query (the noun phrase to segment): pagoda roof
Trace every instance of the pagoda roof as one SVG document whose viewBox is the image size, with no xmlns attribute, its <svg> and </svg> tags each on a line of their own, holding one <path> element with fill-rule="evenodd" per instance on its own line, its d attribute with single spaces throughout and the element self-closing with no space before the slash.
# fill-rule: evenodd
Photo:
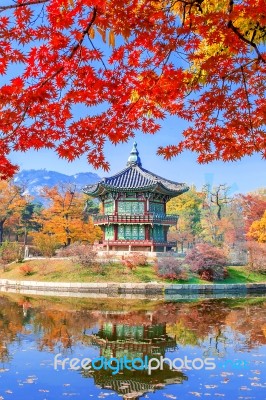
<svg viewBox="0 0 266 400">
<path fill-rule="evenodd" d="M 183 183 L 178 183 L 164 178 L 143 168 L 141 162 L 137 148 L 137 144 L 135 142 L 134 144 L 128 160 L 126 168 L 125 168 L 113 176 L 101 179 L 98 183 L 86 186 L 83 190 L 86 194 L 97 197 L 109 192 L 119 192 L 142 191 L 147 191 L 161 193 L 174 197 L 181 194 L 189 189 L 187 185 Z"/>
</svg>

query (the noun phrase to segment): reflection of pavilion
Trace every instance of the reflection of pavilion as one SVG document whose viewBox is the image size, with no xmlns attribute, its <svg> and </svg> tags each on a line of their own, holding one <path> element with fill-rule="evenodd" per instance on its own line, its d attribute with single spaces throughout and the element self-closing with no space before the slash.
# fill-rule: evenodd
<svg viewBox="0 0 266 400">
<path fill-rule="evenodd" d="M 178 371 L 170 370 L 168 364 L 164 364 L 163 370 L 154 370 L 150 376 L 147 371 L 134 371 L 124 370 L 122 374 L 112 375 L 112 371 L 108 370 L 86 371 L 82 372 L 84 376 L 93 376 L 95 384 L 104 389 L 109 389 L 113 390 L 123 397 L 124 400 L 131 399 L 137 400 L 141 396 L 148 392 L 153 392 L 162 388 L 167 385 L 174 384 L 179 384 L 183 382 L 183 380 L 187 380 L 187 378 L 182 372 Z"/>
<path fill-rule="evenodd" d="M 146 325 L 131 325 L 107 322 L 102 324 L 98 333 L 91 337 L 91 342 L 100 347 L 100 355 L 107 357 L 122 357 L 126 355 L 131 358 L 138 357 L 143 357 L 147 355 L 157 354 L 164 355 L 166 349 L 174 351 L 176 347 L 176 341 L 166 334 L 166 324 Z"/>
<path fill-rule="evenodd" d="M 176 349 L 176 341 L 166 334 L 166 324 L 142 325 L 131 325 L 120 323 L 105 322 L 101 324 L 100 331 L 96 334 L 92 335 L 88 338 L 91 344 L 95 345 L 100 347 L 100 355 L 108 359 L 115 357 L 119 359 L 125 356 L 129 359 L 140 358 L 143 360 L 146 355 L 148 358 L 164 356 L 166 351 L 172 351 Z M 155 370 L 149 375 L 147 370 L 132 370 L 124 369 L 117 374 L 112 375 L 113 371 L 104 369 L 83 371 L 84 376 L 93 376 L 95 383 L 102 388 L 114 390 L 126 400 L 133 399 L 137 399 L 146 393 L 161 389 L 166 385 L 173 384 L 178 384 L 187 379 L 185 375 L 180 371 L 170 370 L 168 363 L 163 363 L 163 370 Z"/>
</svg>

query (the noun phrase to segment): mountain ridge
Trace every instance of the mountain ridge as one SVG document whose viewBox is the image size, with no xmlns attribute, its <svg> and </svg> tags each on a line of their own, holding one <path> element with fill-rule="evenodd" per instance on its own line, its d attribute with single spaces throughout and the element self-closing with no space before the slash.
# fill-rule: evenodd
<svg viewBox="0 0 266 400">
<path fill-rule="evenodd" d="M 65 174 L 60 172 L 44 169 L 31 169 L 27 170 L 22 170 L 17 173 L 14 178 L 14 183 L 18 185 L 22 185 L 26 187 L 24 193 L 32 196 L 34 200 L 43 203 L 43 199 L 41 196 L 41 192 L 44 186 L 52 187 L 56 185 L 64 183 L 68 184 L 72 184 L 76 186 L 77 190 L 81 191 L 84 186 L 98 182 L 101 178 L 96 173 L 90 172 L 81 172 L 71 175 Z"/>
</svg>

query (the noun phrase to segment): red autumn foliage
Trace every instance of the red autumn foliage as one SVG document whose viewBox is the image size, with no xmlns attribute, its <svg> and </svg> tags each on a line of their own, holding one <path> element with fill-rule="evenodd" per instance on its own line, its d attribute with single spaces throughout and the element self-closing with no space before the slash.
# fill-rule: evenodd
<svg viewBox="0 0 266 400">
<path fill-rule="evenodd" d="M 127 255 L 123 256 L 122 260 L 122 264 L 132 270 L 139 266 L 143 266 L 147 265 L 147 256 L 146 258 L 145 254 L 139 253 L 135 252 L 137 253 L 131 253 Z"/>
<path fill-rule="evenodd" d="M 188 274 L 187 270 L 183 267 L 184 260 L 177 259 L 177 258 L 173 256 L 170 256 L 166 257 L 158 258 L 157 262 L 154 267 L 157 274 L 160 278 L 168 279 L 173 280 L 184 280 L 184 281 L 188 279 Z"/>
<path fill-rule="evenodd" d="M 33 267 L 31 265 L 27 264 L 22 264 L 19 268 L 20 273 L 25 276 L 28 276 L 32 274 L 33 272 Z"/>
<path fill-rule="evenodd" d="M 239 159 L 245 155 L 260 152 L 265 158 L 265 124 L 266 54 L 262 45 L 265 37 L 265 1 L 220 1 L 178 0 L 174 1 L 132 0 L 15 0 L 5 2 L 0 7 L 1 50 L 0 63 L 0 73 L 3 78 L 0 95 L 1 104 L 0 113 L 0 168 L 2 176 L 6 178 L 14 173 L 15 168 L 7 158 L 10 150 L 25 151 L 29 149 L 54 148 L 60 157 L 71 160 L 86 152 L 89 162 L 95 167 L 109 168 L 103 152 L 104 142 L 108 140 L 113 143 L 124 142 L 139 130 L 153 134 L 160 129 L 159 121 L 169 114 L 188 121 L 190 125 L 183 132 L 182 142 L 159 149 L 159 153 L 168 159 L 187 149 L 197 152 L 199 162 L 206 162 L 217 159 L 228 160 Z M 75 116 L 75 109 L 82 110 L 81 115 Z"/>
<path fill-rule="evenodd" d="M 255 272 L 266 273 L 266 243 L 259 243 L 254 241 L 250 241 L 249 243 L 248 241 L 248 266 L 249 270 Z"/>
<path fill-rule="evenodd" d="M 239 199 L 238 200 L 241 206 L 244 219 L 246 234 L 249 230 L 249 229 L 253 222 L 261 219 L 266 209 L 266 196 L 265 194 L 255 193 L 249 193 L 251 194 L 243 195 L 239 195 Z"/>
<path fill-rule="evenodd" d="M 188 252 L 185 258 L 185 263 L 190 267 L 191 271 L 195 272 L 203 279 L 210 281 L 224 279 L 227 274 L 225 268 L 227 262 L 227 258 L 225 253 L 223 249 L 214 246 L 206 243 L 201 243 L 196 245 L 193 249 Z"/>
</svg>

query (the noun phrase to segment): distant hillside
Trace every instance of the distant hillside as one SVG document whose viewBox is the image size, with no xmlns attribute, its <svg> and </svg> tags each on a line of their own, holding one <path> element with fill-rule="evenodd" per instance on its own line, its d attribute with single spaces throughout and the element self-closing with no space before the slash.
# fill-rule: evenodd
<svg viewBox="0 0 266 400">
<path fill-rule="evenodd" d="M 87 173 L 78 173 L 74 175 L 68 175 L 53 171 L 49 171 L 44 169 L 38 170 L 30 169 L 32 170 L 22 170 L 15 176 L 14 181 L 17 185 L 25 185 L 27 189 L 26 188 L 26 193 L 27 193 L 34 197 L 35 201 L 39 201 L 43 202 L 43 200 L 40 196 L 41 191 L 44 186 L 52 187 L 58 184 L 62 183 L 66 183 L 75 184 L 78 189 L 80 190 L 86 185 L 94 183 L 100 180 L 100 178 L 97 174 L 89 172 Z"/>
</svg>

